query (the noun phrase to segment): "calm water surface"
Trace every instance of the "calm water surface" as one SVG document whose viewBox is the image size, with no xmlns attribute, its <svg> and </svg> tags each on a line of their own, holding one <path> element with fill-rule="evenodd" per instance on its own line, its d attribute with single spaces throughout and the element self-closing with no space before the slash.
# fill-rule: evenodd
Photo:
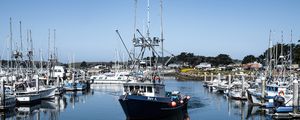
<svg viewBox="0 0 300 120">
<path fill-rule="evenodd" d="M 40 104 L 28 106 L 17 107 L 16 110 L 3 113 L 2 111 L 1 119 L 14 120 L 25 120 L 29 119 L 38 120 L 55 120 L 60 119 L 71 120 L 109 120 L 125 120 L 126 117 L 118 101 L 118 97 L 122 94 L 122 85 L 109 85 L 100 84 L 96 85 L 92 85 L 90 90 L 85 92 L 68 92 L 61 96 L 51 100 L 45 100 Z M 198 120 L 217 119 L 221 120 L 258 119 L 263 120 L 269 118 L 260 112 L 259 108 L 248 106 L 247 102 L 245 101 L 232 100 L 221 94 L 209 92 L 207 89 L 202 87 L 202 82 L 196 81 L 185 81 L 175 80 L 175 78 L 170 78 L 165 81 L 167 91 L 177 90 L 183 93 L 192 97 L 189 103 L 188 108 L 188 114 L 184 119 Z M 170 117 L 170 119 L 182 119 L 182 117 Z"/>
</svg>

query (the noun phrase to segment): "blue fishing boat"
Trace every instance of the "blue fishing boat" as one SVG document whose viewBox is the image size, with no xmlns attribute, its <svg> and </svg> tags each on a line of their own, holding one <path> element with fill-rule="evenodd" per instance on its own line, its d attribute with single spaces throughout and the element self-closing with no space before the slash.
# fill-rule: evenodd
<svg viewBox="0 0 300 120">
<path fill-rule="evenodd" d="M 178 91 L 168 92 L 165 91 L 165 86 L 160 80 L 160 82 L 156 80 L 151 80 L 153 81 L 143 81 L 145 82 L 137 81 L 132 81 L 124 84 L 124 94 L 120 96 L 119 101 L 128 119 L 153 119 L 162 118 L 173 115 L 179 112 L 187 112 L 187 104 L 190 98 L 189 96 L 185 96 L 181 94 Z"/>
<path fill-rule="evenodd" d="M 149 11 L 148 14 L 148 25 L 147 33 L 145 36 L 137 29 L 138 34 L 141 36 L 136 38 L 134 33 L 133 46 L 139 50 L 138 56 L 133 55 L 132 57 L 129 51 L 125 45 L 120 33 L 116 30 L 117 33 L 124 46 L 127 51 L 129 56 L 133 62 L 130 75 L 127 82 L 123 84 L 123 95 L 119 96 L 119 101 L 125 114 L 128 119 L 159 119 L 169 117 L 181 113 L 187 113 L 187 105 L 190 97 L 182 94 L 178 91 L 168 92 L 165 91 L 165 86 L 162 79 L 161 75 L 161 71 L 163 71 L 164 67 L 158 67 L 158 59 L 161 54 L 163 59 L 163 33 L 161 30 L 161 38 L 157 37 L 150 37 L 149 28 Z M 161 45 L 162 51 L 159 55 L 155 48 L 157 48 Z M 143 56 L 150 52 L 150 56 L 146 57 Z M 166 65 L 170 60 L 170 59 L 165 62 L 167 63 L 162 63 L 162 65 Z M 148 12 L 149 10 L 149 0 L 148 1 Z M 162 8 L 162 0 L 161 2 L 161 10 Z M 149 52 L 144 52 L 147 50 Z"/>
<path fill-rule="evenodd" d="M 85 83 L 81 82 L 66 82 L 64 85 L 65 90 L 68 91 L 81 91 L 86 89 L 87 87 L 87 85 Z"/>
</svg>

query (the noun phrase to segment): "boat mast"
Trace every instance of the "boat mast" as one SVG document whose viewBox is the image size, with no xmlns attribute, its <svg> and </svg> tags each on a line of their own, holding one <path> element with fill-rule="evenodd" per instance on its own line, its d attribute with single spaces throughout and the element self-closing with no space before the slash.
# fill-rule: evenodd
<svg viewBox="0 0 300 120">
<path fill-rule="evenodd" d="M 292 71 L 291 72 L 292 67 L 292 59 L 293 61 L 292 56 L 292 31 L 291 29 L 291 33 L 290 36 L 291 34 L 290 44 L 290 48 L 289 61 L 289 73 L 291 77 Z"/>
<path fill-rule="evenodd" d="M 148 0 L 147 9 L 147 36 L 146 36 L 148 40 L 150 36 L 150 29 L 149 31 L 150 27 L 150 0 Z"/>
<path fill-rule="evenodd" d="M 161 19 L 160 17 L 161 26 L 160 24 L 161 34 L 161 50 L 162 60 L 161 58 L 162 62 L 162 68 L 164 68 L 164 63 L 163 65 L 164 61 L 164 54 L 163 41 L 164 41 L 163 34 L 163 0 L 160 0 L 160 15 Z"/>
<path fill-rule="evenodd" d="M 272 46 L 271 35 L 272 31 L 270 29 L 269 38 L 269 57 L 268 55 L 267 63 L 269 64 L 267 70 L 269 73 L 269 75 L 267 76 L 271 77 L 272 73 Z"/>
<path fill-rule="evenodd" d="M 19 21 L 20 27 L 20 43 L 21 41 L 20 45 L 21 45 L 20 51 L 23 52 L 23 48 L 22 35 L 22 26 L 21 21 Z"/>
<path fill-rule="evenodd" d="M 57 57 L 56 54 L 57 56 L 56 51 L 56 43 L 55 45 L 56 41 L 56 29 L 54 29 L 53 32 L 54 36 L 53 37 L 53 57 L 54 61 L 53 62 L 53 66 L 55 66 L 57 61 Z"/>
<path fill-rule="evenodd" d="M 51 49 L 50 51 L 51 47 L 50 49 L 51 44 L 50 37 L 50 29 L 48 29 L 48 63 L 47 67 L 49 74 L 47 77 L 47 86 L 49 83 L 49 81 L 52 76 L 53 78 L 53 73 L 54 67 L 52 70 L 51 60 L 52 56 L 51 58 Z"/>
<path fill-rule="evenodd" d="M 10 63 L 9 68 L 13 68 L 13 44 L 12 31 L 12 18 L 10 18 Z"/>
<path fill-rule="evenodd" d="M 283 81 L 285 81 L 285 62 L 284 64 L 285 60 L 283 54 L 283 31 L 281 31 L 281 50 L 280 57 L 279 57 L 281 60 L 280 59 L 281 63 L 281 67 L 282 65 L 281 71 L 281 75 L 283 76 L 281 76 Z"/>
<path fill-rule="evenodd" d="M 135 3 L 134 8 L 134 24 L 133 37 L 133 44 L 135 45 L 137 41 L 136 36 L 136 24 L 137 10 L 137 0 L 134 0 Z M 133 58 L 135 61 L 135 47 L 133 47 Z M 134 62 L 133 60 L 132 62 Z"/>
</svg>

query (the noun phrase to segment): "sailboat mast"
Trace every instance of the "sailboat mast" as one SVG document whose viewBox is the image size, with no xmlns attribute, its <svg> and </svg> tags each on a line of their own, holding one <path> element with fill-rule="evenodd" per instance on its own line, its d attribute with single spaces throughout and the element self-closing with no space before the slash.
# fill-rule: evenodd
<svg viewBox="0 0 300 120">
<path fill-rule="evenodd" d="M 292 31 L 291 29 L 291 33 L 290 46 L 290 51 L 289 58 L 289 62 L 290 66 L 289 64 L 289 71 L 291 75 L 292 63 L 292 59 L 293 61 L 292 56 Z"/>
<path fill-rule="evenodd" d="M 283 57 L 283 31 L 281 31 L 281 51 L 280 56 Z"/>
<path fill-rule="evenodd" d="M 56 55 L 56 49 L 55 45 L 56 39 L 56 29 L 53 30 L 54 33 L 52 34 L 54 34 L 53 39 L 53 52 L 54 64 L 56 64 L 56 58 L 57 60 Z"/>
<path fill-rule="evenodd" d="M 269 77 L 271 77 L 272 73 L 272 46 L 271 35 L 272 31 L 270 29 L 269 38 L 269 57 L 267 58 L 270 58 L 266 60 L 268 60 L 268 62 L 269 66 L 268 64 Z"/>
<path fill-rule="evenodd" d="M 21 21 L 19 21 L 20 27 L 20 40 L 21 44 L 20 42 L 21 46 L 20 50 L 21 49 L 20 51 L 22 52 L 23 51 L 23 47 L 22 36 L 22 26 Z"/>
</svg>

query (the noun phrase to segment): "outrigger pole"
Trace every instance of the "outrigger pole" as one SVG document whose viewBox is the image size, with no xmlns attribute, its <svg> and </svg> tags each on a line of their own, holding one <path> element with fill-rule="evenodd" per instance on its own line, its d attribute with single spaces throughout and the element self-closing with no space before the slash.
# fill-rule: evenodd
<svg viewBox="0 0 300 120">
<path fill-rule="evenodd" d="M 131 56 L 129 51 L 122 38 L 119 32 L 118 31 L 117 29 L 116 32 L 118 35 L 120 39 L 128 54 L 131 60 L 133 61 L 133 60 L 132 56 Z"/>
</svg>

